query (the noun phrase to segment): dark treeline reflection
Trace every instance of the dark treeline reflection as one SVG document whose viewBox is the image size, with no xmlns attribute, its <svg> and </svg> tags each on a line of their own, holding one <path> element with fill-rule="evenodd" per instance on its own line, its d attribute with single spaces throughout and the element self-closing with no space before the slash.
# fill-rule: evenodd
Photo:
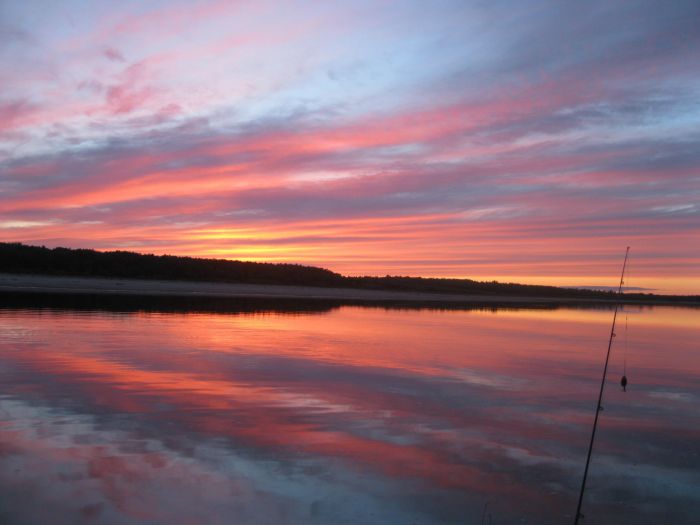
<svg viewBox="0 0 700 525">
<path fill-rule="evenodd" d="M 209 296 L 152 296 L 93 294 L 8 293 L 2 293 L 0 297 L 0 308 L 15 309 L 43 309 L 118 312 L 204 313 L 253 313 L 257 312 L 300 313 L 325 313 L 342 306 L 342 302 L 327 300 L 243 297 L 237 298 L 229 298 Z"/>
<path fill-rule="evenodd" d="M 326 313 L 344 306 L 359 306 L 367 308 L 387 310 L 473 311 L 488 311 L 492 312 L 526 310 L 554 310 L 565 307 L 555 301 L 547 302 L 520 303 L 516 306 L 508 302 L 470 303 L 460 302 L 450 303 L 391 301 L 336 300 L 323 298 L 244 297 L 190 296 L 125 295 L 119 294 L 4 292 L 0 294 L 0 308 L 15 309 L 43 309 L 118 312 L 206 313 L 247 313 L 264 312 L 287 313 Z M 569 310 L 613 309 L 614 305 L 604 304 L 566 305 Z M 635 306 L 636 309 L 653 308 L 649 306 Z"/>
</svg>

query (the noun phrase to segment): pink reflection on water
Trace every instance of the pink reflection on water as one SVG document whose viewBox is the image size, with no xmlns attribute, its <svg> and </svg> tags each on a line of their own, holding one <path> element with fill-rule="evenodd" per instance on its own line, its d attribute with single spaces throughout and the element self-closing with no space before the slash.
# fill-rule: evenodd
<svg viewBox="0 0 700 525">
<path fill-rule="evenodd" d="M 36 481 L 63 473 L 75 493 L 71 505 L 86 520 L 99 515 L 104 522 L 186 523 L 204 516 L 224 520 L 233 507 L 242 508 L 240 522 L 333 523 L 332 516 L 359 523 L 409 522 L 463 523 L 465 516 L 477 523 L 484 501 L 504 523 L 524 518 L 554 524 L 570 517 L 581 472 L 612 312 L 602 310 L 426 311 L 345 308 L 322 314 L 124 314 L 33 311 L 0 311 L 0 360 L 7 388 L 0 402 L 11 414 L 0 428 L 5 459 L 0 460 L 3 480 L 14 462 L 22 465 L 24 481 L 37 487 L 35 498 L 57 498 L 57 486 Z M 617 339 L 592 474 L 591 510 L 598 509 L 601 524 L 620 516 L 604 487 L 632 505 L 651 489 L 658 502 L 639 516 L 638 523 L 650 523 L 672 501 L 681 520 L 697 498 L 682 493 L 698 479 L 689 467 L 699 462 L 691 444 L 700 438 L 697 419 L 688 418 L 688 411 L 697 414 L 699 357 L 694 345 L 698 338 L 697 309 L 630 309 L 630 331 Z M 631 384 L 627 394 L 615 388 L 625 355 Z M 169 502 L 188 501 L 193 508 L 183 513 L 170 513 Z M 642 466 L 627 475 L 619 470 L 635 464 Z"/>
</svg>

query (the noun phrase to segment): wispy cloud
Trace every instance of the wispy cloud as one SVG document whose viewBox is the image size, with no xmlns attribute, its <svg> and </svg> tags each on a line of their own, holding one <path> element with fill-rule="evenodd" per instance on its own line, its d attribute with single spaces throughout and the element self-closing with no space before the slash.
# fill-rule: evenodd
<svg viewBox="0 0 700 525">
<path fill-rule="evenodd" d="M 2 234 L 15 240 L 100 247 L 127 246 L 145 250 L 324 264 L 348 273 L 395 273 L 483 277 L 550 278 L 554 267 L 565 284 L 610 272 L 602 261 L 614 260 L 628 243 L 637 250 L 640 285 L 664 289 L 663 279 L 687 275 L 687 291 L 697 291 L 700 253 L 691 241 L 700 229 L 698 62 L 694 60 L 700 41 L 692 23 L 699 13 L 695 2 L 571 6 L 545 2 L 535 11 L 516 4 L 470 7 L 459 3 L 431 6 L 300 7 L 283 19 L 272 5 L 240 6 L 216 2 L 122 9 L 97 4 L 64 28 L 61 16 L 34 25 L 31 42 L 13 36 L 14 54 L 0 54 L 0 65 L 11 73 L 1 106 L 0 219 L 13 222 L 60 218 L 61 222 Z M 24 9 L 15 5 L 6 16 L 14 28 L 25 25 Z M 246 241 L 235 235 L 206 236 L 203 232 L 232 232 L 245 229 Z M 55 67 L 42 69 L 47 53 Z M 12 67 L 17 56 L 25 57 L 21 67 Z M 343 225 L 316 232 L 318 225 Z"/>
</svg>

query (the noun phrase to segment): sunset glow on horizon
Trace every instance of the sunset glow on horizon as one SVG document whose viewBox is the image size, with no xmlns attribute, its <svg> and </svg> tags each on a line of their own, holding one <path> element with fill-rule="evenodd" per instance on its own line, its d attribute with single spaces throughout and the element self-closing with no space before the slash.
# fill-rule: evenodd
<svg viewBox="0 0 700 525">
<path fill-rule="evenodd" d="M 627 286 L 657 293 L 700 294 L 700 4 L 696 2 L 403 2 L 214 2 L 0 2 L 0 242 L 304 264 L 323 267 L 347 275 L 398 275 L 465 278 L 566 286 L 615 286 L 627 245 L 632 247 Z"/>
</svg>

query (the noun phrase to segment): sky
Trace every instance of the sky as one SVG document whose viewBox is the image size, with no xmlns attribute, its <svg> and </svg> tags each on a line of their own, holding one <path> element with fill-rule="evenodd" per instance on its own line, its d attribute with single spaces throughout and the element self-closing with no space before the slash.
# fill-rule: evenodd
<svg viewBox="0 0 700 525">
<path fill-rule="evenodd" d="M 0 240 L 32 244 L 318 265 L 348 275 L 399 275 L 453 277 L 572 286 L 616 286 L 626 246 L 631 246 L 628 286 L 666 293 L 700 294 L 700 4 L 696 0 L 612 2 L 510 1 L 196 2 L 0 1 Z"/>
</svg>

